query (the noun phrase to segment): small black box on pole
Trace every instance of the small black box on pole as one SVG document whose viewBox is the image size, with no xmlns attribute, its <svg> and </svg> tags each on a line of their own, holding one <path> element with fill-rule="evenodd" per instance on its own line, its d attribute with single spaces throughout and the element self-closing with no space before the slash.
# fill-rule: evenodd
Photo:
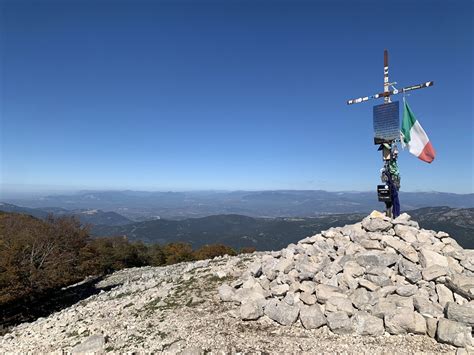
<svg viewBox="0 0 474 355">
<path fill-rule="evenodd" d="M 378 201 L 383 202 L 391 202 L 391 194 L 390 187 L 387 185 L 377 185 L 377 187 Z"/>
</svg>

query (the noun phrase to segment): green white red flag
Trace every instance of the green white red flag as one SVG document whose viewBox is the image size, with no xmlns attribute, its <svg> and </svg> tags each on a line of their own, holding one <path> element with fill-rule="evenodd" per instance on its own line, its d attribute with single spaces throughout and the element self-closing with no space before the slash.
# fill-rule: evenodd
<svg viewBox="0 0 474 355">
<path fill-rule="evenodd" d="M 435 151 L 426 133 L 416 118 L 405 100 L 404 101 L 404 111 L 401 132 L 401 139 L 402 145 L 407 147 L 410 153 L 411 153 L 427 163 L 431 163 L 435 157 Z"/>
</svg>

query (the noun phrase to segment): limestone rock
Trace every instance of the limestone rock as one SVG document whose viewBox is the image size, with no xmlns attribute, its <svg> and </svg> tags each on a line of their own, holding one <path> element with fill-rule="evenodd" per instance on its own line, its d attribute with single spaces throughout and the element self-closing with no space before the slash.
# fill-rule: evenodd
<svg viewBox="0 0 474 355">
<path fill-rule="evenodd" d="M 433 338 L 435 337 L 437 328 L 438 320 L 434 318 L 425 318 L 427 326 L 427 335 Z"/>
<path fill-rule="evenodd" d="M 335 312 L 336 311 L 343 311 L 349 315 L 350 317 L 355 311 L 355 310 L 350 299 L 341 297 L 330 297 L 326 302 L 326 310 L 330 309 Z"/>
<path fill-rule="evenodd" d="M 382 319 L 378 318 L 367 313 L 368 312 L 358 311 L 352 318 L 352 326 L 357 334 L 362 335 L 379 336 L 384 334 L 384 323 Z"/>
<path fill-rule="evenodd" d="M 447 267 L 445 267 L 438 265 L 432 265 L 422 270 L 422 275 L 424 280 L 429 281 L 433 280 L 439 277 L 447 275 Z"/>
<path fill-rule="evenodd" d="M 200 347 L 198 346 L 190 346 L 192 347 L 188 347 L 180 351 L 179 350 L 179 355 L 205 355 L 206 353 L 207 352 Z"/>
<path fill-rule="evenodd" d="M 408 333 L 419 334 L 425 334 L 427 329 L 426 328 L 426 322 L 423 316 L 416 312 L 406 312 L 395 313 L 386 315 L 384 319 L 387 331 L 391 334 L 404 334 Z"/>
<path fill-rule="evenodd" d="M 438 321 L 437 334 L 437 339 L 441 342 L 447 343 L 459 347 L 465 347 L 473 345 L 472 341 L 473 341 L 471 332 L 472 330 L 470 326 L 462 323 L 442 318 Z"/>
<path fill-rule="evenodd" d="M 301 301 L 308 305 L 312 305 L 316 303 L 317 301 L 317 299 L 315 295 L 308 292 L 303 292 L 301 293 L 300 293 L 299 297 Z"/>
<path fill-rule="evenodd" d="M 370 232 L 382 231 L 386 231 L 392 227 L 391 223 L 383 219 L 379 218 L 365 218 L 362 222 L 362 227 L 366 230 Z"/>
<path fill-rule="evenodd" d="M 299 262 L 295 262 L 295 269 L 299 272 L 299 276 L 300 280 L 310 280 L 324 267 L 319 263 L 312 263 L 308 261 L 301 261 Z"/>
<path fill-rule="evenodd" d="M 438 253 L 427 248 L 422 248 L 420 251 L 420 263 L 423 268 L 427 268 L 431 266 L 436 265 L 444 267 L 448 267 L 449 266 L 448 261 L 446 257 Z"/>
<path fill-rule="evenodd" d="M 287 284 L 280 284 L 282 285 L 277 285 L 270 288 L 271 293 L 276 296 L 284 296 L 289 289 L 289 285 Z"/>
<path fill-rule="evenodd" d="M 414 306 L 417 311 L 422 315 L 426 317 L 438 318 L 443 316 L 443 308 L 437 303 L 433 303 L 428 300 L 424 298 L 419 296 L 415 296 L 413 299 Z"/>
<path fill-rule="evenodd" d="M 399 224 L 404 225 L 409 225 L 410 219 L 411 221 L 411 216 L 406 213 L 402 213 L 396 218 L 392 220 L 392 223 L 395 225 Z"/>
<path fill-rule="evenodd" d="M 383 287 L 390 286 L 392 283 L 390 277 L 389 277 L 386 275 L 376 275 L 368 274 L 370 275 L 366 275 L 367 280 L 368 280 L 378 286 Z"/>
<path fill-rule="evenodd" d="M 412 310 L 414 309 L 414 305 L 413 298 L 411 297 L 404 297 L 399 295 L 393 294 L 386 296 L 387 301 L 395 303 L 396 306 L 400 308 L 404 308 Z"/>
<path fill-rule="evenodd" d="M 357 254 L 356 259 L 357 263 L 363 267 L 386 267 L 395 264 L 399 259 L 398 255 L 394 253 L 383 252 L 375 251 L 368 251 L 368 252 Z"/>
<path fill-rule="evenodd" d="M 311 294 L 314 293 L 314 292 L 316 288 L 316 283 L 312 281 L 304 281 L 300 283 L 299 289 L 304 292 Z"/>
<path fill-rule="evenodd" d="M 278 262 L 278 259 L 272 257 L 262 262 L 262 273 L 270 280 L 272 280 L 276 278 L 276 274 L 277 272 L 275 268 Z"/>
<path fill-rule="evenodd" d="M 276 270 L 284 273 L 288 273 L 292 268 L 294 263 L 292 259 L 287 258 L 283 258 L 276 264 L 275 269 Z"/>
<path fill-rule="evenodd" d="M 250 301 L 248 302 L 242 303 L 241 307 L 240 308 L 240 315 L 242 320 L 255 320 L 259 318 L 264 315 L 263 308 L 263 307 L 261 303 L 256 301 Z"/>
<path fill-rule="evenodd" d="M 368 280 L 364 279 L 359 279 L 358 281 L 360 286 L 364 287 L 365 288 L 370 291 L 375 291 L 380 288 L 380 286 Z"/>
<path fill-rule="evenodd" d="M 444 285 L 442 284 L 438 284 L 435 286 L 438 297 L 438 302 L 443 308 L 443 310 L 448 302 L 454 302 L 454 299 L 452 291 Z"/>
<path fill-rule="evenodd" d="M 96 335 L 92 335 L 90 336 L 85 340 L 79 344 L 73 347 L 71 351 L 73 355 L 74 354 L 94 353 L 103 352 L 106 341 L 106 339 L 103 335 L 97 334 Z"/>
<path fill-rule="evenodd" d="M 358 277 L 363 275 L 365 271 L 365 268 L 359 265 L 357 262 L 353 261 L 349 261 L 345 263 L 344 266 L 343 270 L 345 274 L 349 275 L 352 277 Z"/>
<path fill-rule="evenodd" d="M 466 257 L 460 262 L 461 266 L 462 266 L 468 270 L 474 272 L 474 251 L 468 251 L 470 252 L 465 251 Z"/>
<path fill-rule="evenodd" d="M 241 303 L 251 300 L 257 301 L 266 299 L 264 294 L 263 289 L 253 288 L 241 288 L 237 290 L 236 290 L 232 298 L 233 301 Z"/>
<path fill-rule="evenodd" d="M 350 297 L 354 306 L 360 310 L 368 311 L 371 310 L 372 306 L 376 304 L 377 302 L 377 296 L 373 293 L 368 291 L 364 288 L 358 288 L 358 289 L 354 291 L 352 295 Z"/>
<path fill-rule="evenodd" d="M 454 302 L 448 302 L 446 306 L 446 312 L 447 318 L 453 320 L 464 323 L 474 326 L 474 304 L 459 305 Z"/>
<path fill-rule="evenodd" d="M 328 326 L 334 333 L 339 334 L 348 334 L 353 332 L 352 324 L 346 312 L 341 311 L 337 311 L 339 312 L 334 312 L 326 314 Z"/>
<path fill-rule="evenodd" d="M 276 299 L 271 299 L 267 301 L 267 302 L 264 308 L 264 314 L 268 316 L 271 319 L 279 323 L 279 324 L 287 326 L 293 324 L 297 320 L 299 313 L 299 307 L 295 305 L 291 306 L 284 302 L 280 301 Z"/>
<path fill-rule="evenodd" d="M 460 295 L 468 300 L 474 300 L 474 277 L 470 277 L 465 275 L 460 274 L 456 274 L 451 278 L 447 279 L 446 286 L 456 293 Z"/>
<path fill-rule="evenodd" d="M 226 284 L 222 284 L 218 289 L 218 292 L 221 300 L 225 302 L 229 302 L 234 300 L 234 288 L 233 288 Z"/>
<path fill-rule="evenodd" d="M 326 324 L 326 318 L 321 310 L 319 305 L 315 305 L 309 306 L 302 305 L 300 312 L 300 320 L 303 326 L 307 329 L 315 329 L 320 327 Z"/>
<path fill-rule="evenodd" d="M 382 319 L 387 315 L 390 314 L 395 313 L 397 309 L 397 305 L 393 302 L 387 301 L 386 299 L 382 299 L 378 301 L 378 303 L 373 307 L 372 311 L 372 315 Z M 412 311 L 411 308 L 410 311 Z"/>
<path fill-rule="evenodd" d="M 411 227 L 406 225 L 398 224 L 394 226 L 395 234 L 405 241 L 409 243 L 413 243 L 413 242 L 417 241 L 417 237 L 418 232 L 417 228 Z"/>
<path fill-rule="evenodd" d="M 419 261 L 418 253 L 416 251 L 412 246 L 391 236 L 387 235 L 384 235 L 382 239 L 383 243 L 388 246 L 389 246 L 394 249 L 403 256 L 407 259 L 415 263 Z M 400 226 L 396 225 L 398 226 L 396 227 L 402 227 Z"/>
<path fill-rule="evenodd" d="M 262 266 L 261 262 L 257 261 L 256 261 L 251 264 L 250 263 L 249 270 L 251 275 L 255 277 L 259 277 L 261 275 L 262 271 Z"/>
<path fill-rule="evenodd" d="M 380 243 L 380 242 L 376 240 L 363 239 L 359 242 L 362 247 L 368 250 L 374 249 L 375 250 L 383 250 L 383 248 Z"/>
<path fill-rule="evenodd" d="M 346 297 L 348 296 L 343 293 L 340 291 L 342 290 L 337 287 L 321 284 L 320 284 L 316 286 L 316 294 L 318 301 L 322 303 L 326 302 L 329 298 L 336 297 Z"/>
<path fill-rule="evenodd" d="M 404 285 L 397 287 L 396 292 L 399 295 L 404 297 L 408 297 L 413 295 L 417 292 L 418 288 L 416 285 Z"/>
<path fill-rule="evenodd" d="M 408 280 L 413 283 L 415 283 L 421 280 L 422 276 L 420 268 L 414 263 L 404 259 L 402 259 L 399 264 L 399 270 L 400 274 L 404 276 Z"/>
</svg>

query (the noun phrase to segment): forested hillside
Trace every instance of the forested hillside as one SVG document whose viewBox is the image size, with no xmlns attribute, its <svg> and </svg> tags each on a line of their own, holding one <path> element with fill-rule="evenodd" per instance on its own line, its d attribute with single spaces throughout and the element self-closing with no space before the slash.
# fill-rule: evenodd
<svg viewBox="0 0 474 355">
<path fill-rule="evenodd" d="M 48 292 L 79 281 L 90 275 L 103 275 L 123 268 L 150 265 L 156 266 L 194 260 L 205 259 L 224 254 L 235 255 L 237 251 L 223 245 L 207 245 L 195 250 L 187 243 L 170 243 L 162 245 L 146 245 L 141 242 L 130 242 L 124 237 L 98 238 L 94 239 L 90 237 L 88 229 L 73 217 L 49 218 L 45 221 L 26 215 L 0 212 L 0 306 L 27 297 L 32 299 Z M 238 252 L 254 251 L 252 249 L 242 249 Z"/>
<path fill-rule="evenodd" d="M 276 250 L 307 236 L 312 235 L 329 228 L 357 222 L 363 218 L 364 214 L 333 214 L 311 218 L 256 218 L 239 215 L 218 215 L 201 218 L 192 218 L 181 220 L 159 220 L 139 222 L 120 226 L 92 226 L 92 233 L 97 236 L 126 236 L 132 240 L 138 240 L 148 243 L 166 243 L 180 241 L 189 243 L 195 247 L 199 247 L 207 243 L 221 243 L 236 248 L 247 246 L 252 246 L 259 250 Z M 457 209 L 446 207 L 433 207 L 414 210 L 409 212 L 422 228 L 441 230 L 451 234 L 463 248 L 474 248 L 474 209 Z"/>
</svg>

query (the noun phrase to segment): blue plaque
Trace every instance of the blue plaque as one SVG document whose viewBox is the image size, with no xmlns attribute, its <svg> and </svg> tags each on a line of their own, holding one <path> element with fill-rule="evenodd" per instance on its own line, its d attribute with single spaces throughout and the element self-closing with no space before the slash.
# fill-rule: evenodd
<svg viewBox="0 0 474 355">
<path fill-rule="evenodd" d="M 388 143 L 393 141 L 399 139 L 400 135 L 399 108 L 399 100 L 394 102 L 377 105 L 373 107 L 373 115 L 374 137 L 374 144 Z"/>
</svg>

